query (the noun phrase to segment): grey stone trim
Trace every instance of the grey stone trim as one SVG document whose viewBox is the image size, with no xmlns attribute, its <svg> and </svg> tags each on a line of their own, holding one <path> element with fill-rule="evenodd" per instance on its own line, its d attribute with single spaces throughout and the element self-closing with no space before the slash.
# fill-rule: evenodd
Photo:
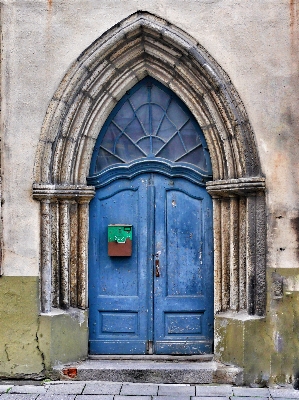
<svg viewBox="0 0 299 400">
<path fill-rule="evenodd" d="M 35 164 L 35 182 L 70 184 L 85 184 L 88 173 L 91 156 L 95 141 L 101 128 L 115 104 L 126 92 L 146 75 L 151 75 L 175 92 L 187 105 L 202 128 L 207 141 L 212 161 L 214 179 L 227 179 L 261 175 L 261 169 L 253 134 L 244 106 L 229 78 L 206 50 L 187 34 L 171 24 L 167 21 L 145 12 L 138 12 L 122 21 L 103 35 L 78 57 L 65 76 L 51 101 L 44 121 Z"/>
<path fill-rule="evenodd" d="M 110 29 L 81 54 L 68 71 L 51 100 L 43 125 L 35 163 L 35 184 L 33 188 L 33 197 L 42 202 L 49 200 L 51 204 L 43 205 L 41 233 L 46 236 L 42 244 L 41 259 L 42 281 L 42 307 L 48 310 L 51 303 L 53 307 L 86 307 L 86 283 L 88 219 L 88 202 L 93 195 L 93 188 L 87 188 L 86 183 L 94 144 L 103 125 L 115 105 L 125 92 L 147 75 L 152 76 L 176 93 L 189 108 L 203 130 L 211 157 L 214 181 L 208 182 L 207 189 L 213 198 L 214 206 L 215 305 L 216 312 L 247 309 L 250 314 L 263 314 L 265 307 L 265 181 L 263 177 L 253 132 L 243 104 L 229 77 L 207 51 L 190 36 L 167 21 L 146 12 L 137 12 Z M 50 281 L 52 286 L 51 300 L 46 292 Z M 48 207 L 51 216 L 49 231 L 48 225 Z M 49 239 L 51 244 L 49 253 Z"/>
<path fill-rule="evenodd" d="M 75 307 L 83 309 L 87 308 L 87 257 L 88 235 L 88 203 L 94 195 L 94 188 L 86 186 L 78 186 L 40 185 L 36 184 L 33 188 L 33 197 L 41 202 L 41 312 L 48 313 L 54 308 L 68 309 L 70 307 Z"/>
<path fill-rule="evenodd" d="M 59 200 L 68 200 L 85 201 L 83 200 L 89 201 L 93 198 L 95 193 L 95 189 L 93 186 L 79 185 L 61 185 L 41 184 L 35 183 L 33 186 L 33 198 L 40 201 L 47 199 L 52 201 Z"/>
<path fill-rule="evenodd" d="M 51 309 L 51 292 L 52 288 L 51 275 L 51 224 L 50 203 L 51 202 L 47 199 L 41 201 L 41 253 L 42 257 L 41 264 L 42 262 L 41 275 L 41 312 L 49 312 Z"/>
<path fill-rule="evenodd" d="M 265 179 L 258 177 L 207 182 L 207 190 L 213 196 L 214 212 L 214 244 L 215 251 L 214 255 L 215 279 L 215 312 L 224 312 L 228 310 L 237 311 L 247 309 L 249 315 L 264 315 L 266 303 L 266 226 L 265 203 Z"/>
<path fill-rule="evenodd" d="M 225 180 L 217 180 L 208 182 L 206 187 L 208 191 L 211 195 L 213 197 L 217 196 L 222 197 L 228 197 L 234 195 L 247 196 L 252 193 L 263 192 L 265 191 L 265 178 L 261 177 L 253 177 L 251 178 L 244 178 Z"/>
</svg>

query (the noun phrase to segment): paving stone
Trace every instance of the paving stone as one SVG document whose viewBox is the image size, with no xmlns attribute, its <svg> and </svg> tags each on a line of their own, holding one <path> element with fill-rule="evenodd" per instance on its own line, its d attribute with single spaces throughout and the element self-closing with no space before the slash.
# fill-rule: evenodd
<svg viewBox="0 0 299 400">
<path fill-rule="evenodd" d="M 6 394 L 2 394 L 0 397 L 1 400 L 36 400 L 39 395 L 37 394 L 14 394 L 4 393 Z"/>
<path fill-rule="evenodd" d="M 283 399 L 284 400 L 294 400 L 294 397 L 271 397 L 271 400 L 273 399 L 274 400 L 279 400 Z M 295 397 L 295 399 L 299 399 L 299 397 Z M 1 396 L 0 398 L 1 400 Z"/>
<path fill-rule="evenodd" d="M 47 395 L 58 394 L 82 394 L 82 392 L 85 386 L 85 383 L 67 384 L 65 383 L 63 384 L 49 385 L 47 391 Z"/>
<path fill-rule="evenodd" d="M 46 394 L 46 388 L 42 386 L 30 385 L 25 385 L 19 386 L 13 386 L 9 393 L 20 394 Z"/>
<path fill-rule="evenodd" d="M 78 395 L 76 396 L 76 400 L 113 400 L 114 398 L 114 396 L 112 395 L 94 395 L 89 394 L 91 395 Z"/>
<path fill-rule="evenodd" d="M 284 399 L 284 400 L 288 398 L 291 399 L 295 399 L 299 398 L 299 391 L 294 389 L 271 389 L 270 387 L 269 391 L 272 397 L 275 398 L 280 399 Z"/>
<path fill-rule="evenodd" d="M 285 397 L 281 398 L 283 397 L 271 397 L 271 400 L 273 399 L 274 400 L 283 400 L 281 399 L 286 400 L 292 400 L 295 398 L 293 397 L 294 398 Z M 299 398 L 298 396 L 297 398 Z"/>
<path fill-rule="evenodd" d="M 69 395 L 71 394 L 61 394 L 58 393 L 49 395 L 48 394 L 44 395 L 39 395 L 38 400 L 75 400 L 76 396 L 75 394 Z M 1 397 L 0 399 L 2 400 Z"/>
<path fill-rule="evenodd" d="M 172 395 L 168 396 L 153 396 L 152 399 L 155 400 L 190 400 L 191 397 L 190 396 L 182 395 L 174 396 L 176 395 Z"/>
<path fill-rule="evenodd" d="M 112 383 L 99 382 L 95 383 L 87 383 L 84 389 L 83 394 L 99 394 L 108 395 L 113 394 L 111 395 L 116 395 L 120 394 L 120 392 L 122 385 L 121 383 Z"/>
<path fill-rule="evenodd" d="M 244 400 L 248 399 L 257 400 L 269 400 L 269 396 L 265 397 L 259 396 L 258 397 L 256 396 L 251 397 L 245 396 L 246 397 L 242 396 L 243 397 L 236 396 L 238 397 L 233 396 L 232 398 L 231 396 L 231 399 L 236 400 Z"/>
<path fill-rule="evenodd" d="M 182 395 L 191 396 L 195 396 L 195 386 L 183 385 L 159 385 L 158 396 L 165 395 L 172 395 L 177 396 Z"/>
<path fill-rule="evenodd" d="M 2 393 L 6 393 L 7 391 L 13 387 L 13 385 L 0 385 L 0 394 Z"/>
<path fill-rule="evenodd" d="M 268 388 L 257 388 L 239 387 L 234 387 L 233 390 L 234 396 L 247 397 L 269 397 L 270 393 Z"/>
<path fill-rule="evenodd" d="M 205 396 L 202 397 L 202 396 L 191 397 L 191 400 L 229 400 L 230 398 L 230 397 L 224 396 L 209 396 L 205 395 Z M 234 397 L 231 397 L 232 398 L 230 399 L 234 399 Z"/>
<path fill-rule="evenodd" d="M 158 391 L 158 385 L 152 384 L 147 384 L 133 383 L 131 384 L 127 383 L 129 384 L 124 384 L 121 389 L 120 395 L 143 395 L 141 396 L 148 395 L 157 395 Z"/>
<path fill-rule="evenodd" d="M 150 400 L 153 398 L 150 396 L 133 396 L 127 395 L 129 396 L 116 395 L 115 397 L 114 395 L 114 400 Z"/>
<path fill-rule="evenodd" d="M 233 390 L 232 386 L 220 385 L 222 386 L 211 386 L 197 385 L 196 388 L 196 396 L 199 397 L 215 397 L 219 396 L 221 397 L 232 396 L 233 394 Z"/>
</svg>

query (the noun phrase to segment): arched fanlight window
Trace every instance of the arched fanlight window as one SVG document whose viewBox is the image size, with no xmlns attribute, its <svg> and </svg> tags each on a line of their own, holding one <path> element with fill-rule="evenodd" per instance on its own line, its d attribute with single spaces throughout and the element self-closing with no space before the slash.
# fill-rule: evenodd
<svg viewBox="0 0 299 400">
<path fill-rule="evenodd" d="M 200 173 L 206 176 L 211 176 L 211 167 L 210 158 L 204 136 L 201 129 L 189 110 L 179 98 L 170 90 L 151 77 L 146 77 L 129 91 L 125 95 L 114 108 L 99 134 L 92 158 L 90 175 L 93 176 L 98 174 L 110 167 L 123 164 L 127 164 L 144 159 L 167 160 L 172 163 L 184 165 L 190 164 Z"/>
</svg>

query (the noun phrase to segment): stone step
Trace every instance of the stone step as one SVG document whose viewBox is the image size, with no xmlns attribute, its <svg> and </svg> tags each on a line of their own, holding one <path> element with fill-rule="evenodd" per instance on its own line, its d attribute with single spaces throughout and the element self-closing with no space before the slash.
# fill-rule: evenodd
<svg viewBox="0 0 299 400">
<path fill-rule="evenodd" d="M 181 360 L 181 358 L 174 358 L 170 361 L 166 359 L 136 359 L 132 357 L 128 359 L 103 358 L 90 359 L 77 363 L 62 366 L 58 366 L 53 369 L 53 378 L 58 379 L 66 379 L 84 381 L 90 381 L 95 380 L 99 381 L 157 383 L 182 383 L 205 384 L 217 383 L 241 385 L 243 382 L 243 373 L 242 369 L 232 366 L 228 366 L 215 361 Z"/>
</svg>

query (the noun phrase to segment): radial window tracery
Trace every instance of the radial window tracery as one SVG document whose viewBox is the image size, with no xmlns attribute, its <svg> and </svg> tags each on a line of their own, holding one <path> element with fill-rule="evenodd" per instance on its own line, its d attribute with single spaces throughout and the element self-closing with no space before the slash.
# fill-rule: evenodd
<svg viewBox="0 0 299 400">
<path fill-rule="evenodd" d="M 96 157 L 92 163 L 91 175 L 96 174 L 109 167 L 118 164 L 122 164 L 145 158 L 165 159 L 175 163 L 185 163 L 192 164 L 207 174 L 211 171 L 210 160 L 203 133 L 191 113 L 176 95 L 152 78 L 148 77 L 140 82 L 124 96 L 111 113 L 100 134 L 95 148 Z"/>
</svg>

